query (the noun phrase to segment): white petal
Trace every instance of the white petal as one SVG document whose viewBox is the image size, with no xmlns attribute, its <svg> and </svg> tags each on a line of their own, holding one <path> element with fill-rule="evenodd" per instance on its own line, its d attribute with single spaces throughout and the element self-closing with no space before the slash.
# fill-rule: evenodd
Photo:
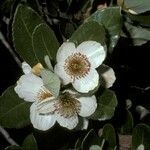
<svg viewBox="0 0 150 150">
<path fill-rule="evenodd" d="M 87 129 L 89 124 L 89 120 L 85 118 L 83 118 L 83 123 L 82 130 L 86 130 Z"/>
<path fill-rule="evenodd" d="M 76 127 L 75 126 L 75 130 L 86 130 L 88 128 L 89 120 L 85 118 L 82 117 L 78 117 L 79 121 Z"/>
<path fill-rule="evenodd" d="M 25 75 L 26 74 L 31 73 L 32 67 L 31 69 L 30 65 L 25 62 L 23 62 L 22 65 L 22 69 Z"/>
<path fill-rule="evenodd" d="M 30 108 L 30 117 L 31 123 L 32 123 L 34 128 L 45 131 L 46 130 L 50 129 L 55 123 L 56 122 L 55 117 L 52 113 L 52 115 L 41 115 L 37 112 L 36 108 L 37 110 L 37 107 L 35 103 L 33 103 Z"/>
<path fill-rule="evenodd" d="M 145 148 L 143 144 L 140 144 L 137 148 L 137 150 L 144 150 Z"/>
<path fill-rule="evenodd" d="M 106 89 L 107 88 L 113 87 L 112 86 L 114 83 L 116 79 L 115 73 L 113 69 L 109 67 L 108 70 L 107 70 L 103 73 L 101 74 L 105 82 Z"/>
<path fill-rule="evenodd" d="M 43 82 L 41 78 L 36 76 L 35 75 L 30 73 L 31 74 L 28 74 L 21 76 L 18 82 L 17 81 L 17 86 L 15 87 L 15 91 L 19 96 L 19 97 L 24 99 L 24 100 L 32 102 L 36 100 L 37 99 L 37 95 L 39 91 L 43 85 Z"/>
<path fill-rule="evenodd" d="M 62 81 L 63 84 L 66 85 L 72 82 L 72 80 L 70 76 L 68 75 L 64 69 L 64 65 L 61 63 L 57 63 L 54 68 L 54 72 L 59 76 Z"/>
<path fill-rule="evenodd" d="M 79 115 L 83 117 L 87 117 L 93 114 L 95 111 L 97 107 L 97 104 L 96 97 L 94 96 L 90 97 L 82 97 L 77 100 L 79 100 L 81 104 L 81 108 L 79 114 Z"/>
<path fill-rule="evenodd" d="M 128 9 L 128 12 L 134 15 L 137 15 L 138 13 L 131 9 Z"/>
<path fill-rule="evenodd" d="M 88 75 L 86 75 L 86 76 L 79 79 L 76 79 L 72 84 L 75 89 L 79 92 L 83 93 L 87 93 L 97 87 L 99 82 L 99 76 L 96 70 L 95 69 L 91 69 Z"/>
<path fill-rule="evenodd" d="M 86 42 L 82 42 L 77 48 L 77 52 L 78 51 L 87 56 L 89 60 L 90 64 L 91 62 L 91 67 L 96 68 L 101 65 L 104 60 L 106 56 L 106 53 L 103 46 L 99 43 L 95 41 L 84 41 Z"/>
<path fill-rule="evenodd" d="M 43 114 L 54 113 L 55 109 L 55 105 L 54 107 L 55 103 L 56 100 L 49 100 L 47 101 L 42 103 L 38 103 L 37 106 L 37 111 L 41 114 Z"/>
<path fill-rule="evenodd" d="M 57 122 L 61 125 L 60 126 L 70 129 L 70 130 L 75 128 L 77 126 L 78 122 L 78 116 L 76 115 L 72 117 L 68 118 L 66 118 L 62 116 L 56 112 L 56 118 Z"/>
<path fill-rule="evenodd" d="M 75 44 L 71 42 L 64 42 L 60 47 L 58 50 L 56 58 L 57 58 L 57 62 L 64 62 L 67 57 L 76 51 Z"/>
</svg>

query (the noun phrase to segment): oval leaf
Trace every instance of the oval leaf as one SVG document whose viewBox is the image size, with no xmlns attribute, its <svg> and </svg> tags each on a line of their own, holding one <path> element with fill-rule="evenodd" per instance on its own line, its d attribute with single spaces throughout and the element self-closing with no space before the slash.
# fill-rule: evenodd
<svg viewBox="0 0 150 150">
<path fill-rule="evenodd" d="M 73 34 L 69 40 L 70 41 L 76 43 L 78 45 L 84 41 L 86 41 L 91 40 L 96 41 L 102 44 L 103 45 L 105 45 L 105 31 L 102 25 L 100 25 L 96 22 L 92 21 L 93 22 L 88 22 L 81 25 Z"/>
<path fill-rule="evenodd" d="M 115 130 L 111 124 L 107 124 L 103 127 L 102 136 L 105 140 L 106 141 L 108 142 L 108 147 L 107 148 L 108 150 L 111 149 L 115 149 L 116 145 L 116 135 Z"/>
<path fill-rule="evenodd" d="M 138 14 L 143 13 L 147 11 L 150 11 L 150 1 L 148 0 L 124 0 L 124 6 L 126 10 L 127 8 L 130 13 L 131 9 L 135 14 Z"/>
<path fill-rule="evenodd" d="M 150 27 L 150 14 L 148 14 L 144 15 L 146 14 L 134 15 L 127 13 L 126 15 L 128 20 L 129 19 L 135 23 L 137 24 L 137 22 L 140 26 L 149 27 Z"/>
<path fill-rule="evenodd" d="M 126 115 L 124 119 L 124 123 L 121 128 L 121 133 L 123 134 L 127 134 L 125 135 L 130 134 L 132 133 L 133 125 L 133 118 L 131 112 L 127 110 L 126 113 Z"/>
<path fill-rule="evenodd" d="M 135 45 L 141 45 L 145 43 L 150 40 L 150 31 L 145 28 L 143 28 L 139 26 L 134 26 L 131 24 L 127 22 L 124 23 L 124 24 L 126 28 L 126 29 L 130 35 L 131 39 L 132 38 L 134 46 Z"/>
<path fill-rule="evenodd" d="M 37 144 L 35 139 L 33 135 L 33 134 L 29 135 L 28 135 L 25 139 L 22 145 L 22 150 L 38 150 Z"/>
<path fill-rule="evenodd" d="M 149 150 L 150 146 L 149 138 L 150 136 L 150 127 L 148 125 L 142 124 L 140 124 L 136 126 L 133 131 L 132 142 L 132 148 L 130 149 L 134 150 L 138 150 L 137 149 L 141 144 L 144 145 L 144 149 L 147 150 Z"/>
<path fill-rule="evenodd" d="M 30 105 L 30 103 L 23 100 L 19 98 L 17 94 L 16 94 L 14 90 L 14 86 L 12 86 L 8 88 L 0 98 L 0 123 L 3 127 L 12 128 L 20 128 L 25 126 L 29 124 L 30 124 L 29 113 L 31 103 Z"/>
<path fill-rule="evenodd" d="M 35 52 L 38 59 L 43 65 L 45 64 L 44 59 L 45 56 L 48 55 L 50 59 L 55 61 L 56 57 L 56 54 L 59 47 L 59 44 L 54 33 L 50 28 L 49 26 L 43 23 L 41 24 L 40 24 L 35 28 L 33 33 L 32 36 L 32 41 L 34 52 Z"/>
<path fill-rule="evenodd" d="M 105 89 L 105 90 L 99 98 L 97 98 L 97 104 L 98 104 L 97 108 L 95 112 L 92 116 L 90 116 L 91 119 L 98 120 L 106 120 L 111 118 L 114 114 L 115 108 L 117 105 L 117 100 L 116 96 L 114 92 L 108 89 Z"/>
<path fill-rule="evenodd" d="M 40 17 L 34 10 L 29 7 L 20 4 L 17 8 L 14 15 L 14 18 L 12 26 L 12 33 L 14 45 L 16 50 L 25 61 L 32 66 L 38 63 L 38 58 L 37 58 L 35 53 L 32 47 L 32 34 L 34 29 L 38 24 L 43 23 L 43 21 Z"/>
<path fill-rule="evenodd" d="M 101 146 L 101 142 L 100 138 L 96 135 L 93 129 L 91 129 L 85 137 L 82 142 L 81 147 L 82 145 L 82 150 L 87 150 L 93 145 L 97 145 Z"/>
<path fill-rule="evenodd" d="M 109 48 L 109 52 L 112 52 L 112 50 L 115 46 L 116 45 L 119 38 L 119 36 L 121 31 L 122 25 L 122 21 L 121 17 L 120 8 L 118 7 L 110 7 L 100 10 L 98 10 L 88 18 L 87 19 L 86 21 L 94 21 L 98 22 L 98 23 L 103 25 L 106 30 L 107 35 L 108 39 L 107 43 Z"/>
</svg>

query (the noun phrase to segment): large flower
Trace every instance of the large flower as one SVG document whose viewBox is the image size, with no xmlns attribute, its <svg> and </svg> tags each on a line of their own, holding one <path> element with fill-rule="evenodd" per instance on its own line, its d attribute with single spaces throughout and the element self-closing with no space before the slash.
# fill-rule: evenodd
<svg viewBox="0 0 150 150">
<path fill-rule="evenodd" d="M 20 98 L 22 98 L 26 101 L 33 102 L 33 103 L 30 108 L 30 120 L 34 127 L 40 130 L 47 130 L 52 127 L 55 123 L 57 121 L 60 125 L 69 129 L 72 129 L 76 127 L 79 121 L 78 116 L 78 115 L 83 117 L 91 116 L 89 115 L 93 114 L 97 106 L 96 100 L 95 96 L 87 97 L 79 97 L 79 94 L 69 90 L 65 90 L 57 99 L 53 97 L 53 96 L 49 90 L 44 86 L 43 81 L 40 77 L 32 73 L 32 69 L 31 68 L 28 64 L 24 63 L 23 63 L 22 67 L 25 74 L 21 76 L 15 88 L 16 93 L 18 94 Z M 84 118 L 83 123 L 86 129 L 88 123 L 86 119 Z"/>
<path fill-rule="evenodd" d="M 79 97 L 77 96 L 78 94 L 70 90 L 65 90 L 58 98 L 53 100 L 47 101 L 44 103 L 40 103 L 38 104 L 34 103 L 31 107 L 31 121 L 34 127 L 41 130 L 46 130 L 53 126 L 56 121 L 63 127 L 65 127 L 69 129 L 74 129 L 77 125 L 79 123 L 79 119 L 78 116 L 85 117 L 87 117 L 93 114 L 95 111 L 97 107 L 96 97 L 95 96 L 87 97 Z M 86 119 L 83 121 L 86 121 L 86 125 L 85 125 L 87 128 L 87 123 Z"/>
<path fill-rule="evenodd" d="M 98 86 L 99 78 L 99 76 L 95 68 L 96 68 L 101 65 L 104 60 L 106 56 L 106 53 L 103 46 L 99 43 L 95 41 L 87 41 L 83 42 L 76 48 L 74 43 L 70 42 L 66 42 L 62 44 L 57 53 L 57 64 L 55 65 L 54 72 L 61 78 L 64 85 L 69 84 L 67 83 L 72 83 L 73 87 L 79 92 L 84 93 L 86 93 Z"/>
</svg>

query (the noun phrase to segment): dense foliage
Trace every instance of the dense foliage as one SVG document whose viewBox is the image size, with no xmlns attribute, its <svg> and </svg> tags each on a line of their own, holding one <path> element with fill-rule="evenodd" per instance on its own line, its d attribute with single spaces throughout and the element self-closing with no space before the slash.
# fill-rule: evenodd
<svg viewBox="0 0 150 150">
<path fill-rule="evenodd" d="M 19 144 L 10 146 L 0 142 L 1 148 L 8 147 L 5 149 L 21 149 L 25 150 L 34 149 L 52 149 L 65 150 L 69 149 L 82 150 L 96 150 L 105 149 L 110 150 L 121 149 L 144 150 L 150 150 L 150 145 L 149 141 L 150 135 L 150 114 L 149 110 L 150 108 L 148 100 L 150 97 L 149 63 L 149 56 L 148 52 L 150 47 L 150 4 L 148 0 L 120 0 L 116 1 L 96 0 L 14 0 L 2 0 L 0 3 L 0 38 L 1 42 L 0 48 L 8 50 L 12 57 L 16 67 L 13 70 L 15 76 L 14 81 L 10 82 L 6 90 L 6 84 L 1 91 L 5 91 L 0 98 L 0 126 L 13 133 L 11 136 Z M 38 76 L 42 79 L 45 87 L 52 92 L 55 97 L 59 97 L 59 93 L 63 92 L 64 89 L 72 88 L 78 91 L 80 96 L 87 97 L 95 95 L 97 99 L 97 107 L 95 112 L 86 118 L 89 122 L 88 128 L 83 130 L 82 125 L 72 130 L 65 129 L 58 121 L 53 127 L 46 131 L 41 131 L 33 128 L 33 123 L 30 118 L 30 109 L 32 103 L 26 101 L 18 96 L 14 89 L 19 83 L 17 81 L 22 74 L 21 64 L 23 61 L 27 62 L 33 69 L 38 63 L 42 64 L 43 69 Z M 59 47 L 66 41 L 75 43 L 76 48 L 86 41 L 95 41 L 101 45 L 107 54 L 103 64 L 96 68 L 101 80 L 98 85 L 86 93 L 83 93 L 74 87 L 73 83 L 68 85 L 63 85 L 58 77 L 53 69 L 58 62 L 56 60 Z M 105 78 L 104 73 L 113 68 L 114 72 L 107 77 L 109 78 Z M 116 78 L 115 83 L 108 87 L 107 84 L 112 78 Z M 115 73 L 115 77 L 111 76 Z M 4 58 L 4 63 L 7 58 Z M 11 61 L 8 59 L 8 63 Z"/>
</svg>

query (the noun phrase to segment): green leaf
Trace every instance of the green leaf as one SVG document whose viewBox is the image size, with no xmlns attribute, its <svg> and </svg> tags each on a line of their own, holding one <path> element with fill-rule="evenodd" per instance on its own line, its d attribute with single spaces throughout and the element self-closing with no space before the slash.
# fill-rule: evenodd
<svg viewBox="0 0 150 150">
<path fill-rule="evenodd" d="M 131 10 L 135 12 L 137 14 L 143 13 L 147 11 L 150 11 L 150 1 L 148 0 L 124 0 L 124 7 L 127 9 L 129 10 L 127 11 Z"/>
<path fill-rule="evenodd" d="M 138 24 L 146 27 L 150 27 L 150 15 L 147 14 L 147 15 L 142 14 L 138 15 L 133 15 L 128 13 L 126 14 L 128 18 L 137 24 L 138 22 Z"/>
<path fill-rule="evenodd" d="M 134 26 L 131 24 L 127 22 L 124 23 L 126 28 L 130 35 L 130 38 L 132 38 L 134 46 L 135 45 L 141 45 L 145 43 L 150 40 L 150 31 L 145 28 L 143 28 L 139 26 Z"/>
<path fill-rule="evenodd" d="M 78 150 L 81 149 L 81 146 L 83 138 L 81 137 L 79 137 L 76 142 L 74 148 L 74 149 Z"/>
<path fill-rule="evenodd" d="M 120 36 L 120 34 L 122 26 L 122 21 L 121 17 L 120 8 L 118 7 L 110 7 L 100 10 L 98 10 L 88 18 L 87 19 L 86 21 L 94 21 L 98 22 L 98 23 L 103 25 L 106 31 L 108 39 L 107 43 L 109 48 L 109 52 L 112 52 L 112 50 L 115 46 L 117 43 Z"/>
<path fill-rule="evenodd" d="M 37 144 L 35 139 L 33 135 L 34 134 L 31 134 L 27 136 L 24 141 L 22 145 L 22 150 L 38 150 Z"/>
<path fill-rule="evenodd" d="M 54 33 L 50 28 L 49 26 L 43 23 L 38 25 L 37 25 L 34 30 L 32 35 L 32 39 L 33 49 L 36 54 L 37 57 L 40 63 L 44 65 L 45 64 L 44 59 L 44 58 L 47 54 L 51 60 L 55 61 L 56 57 L 56 54 L 59 47 L 59 44 Z"/>
<path fill-rule="evenodd" d="M 127 110 L 126 113 L 126 115 L 124 119 L 124 123 L 121 128 L 121 134 L 127 134 L 125 135 L 130 134 L 132 133 L 133 125 L 133 118 L 131 112 Z"/>
<path fill-rule="evenodd" d="M 107 143 L 108 141 L 108 145 L 107 150 L 111 150 L 115 149 L 116 145 L 116 135 L 115 130 L 111 124 L 107 124 L 103 127 L 102 136 L 105 140 Z"/>
<path fill-rule="evenodd" d="M 102 25 L 100 25 L 96 22 L 94 21 L 90 21 L 92 22 L 88 22 L 81 25 L 73 34 L 69 40 L 70 41 L 76 43 L 78 45 L 84 41 L 86 41 L 91 40 L 96 41 L 102 44 L 103 45 L 105 45 L 105 31 Z"/>
<path fill-rule="evenodd" d="M 83 147 L 80 149 L 84 150 L 88 150 L 92 145 L 97 145 L 101 146 L 101 142 L 100 138 L 96 135 L 93 129 L 91 129 L 88 133 L 83 140 L 81 146 Z"/>
<path fill-rule="evenodd" d="M 12 33 L 14 45 L 16 50 L 25 61 L 32 66 L 33 66 L 38 63 L 38 57 L 37 59 L 34 49 L 33 51 L 32 42 L 32 34 L 34 30 L 35 27 L 41 23 L 43 23 L 43 21 L 40 17 L 34 10 L 29 7 L 20 4 L 17 8 L 14 15 L 14 18 L 12 26 Z"/>
<path fill-rule="evenodd" d="M 105 89 L 105 90 L 100 97 L 97 98 L 97 104 L 98 104 L 97 108 L 95 112 L 91 117 L 90 115 L 90 118 L 96 120 L 101 120 L 99 121 L 104 120 L 111 119 L 114 114 L 115 108 L 117 105 L 117 100 L 116 96 L 114 92 L 108 89 Z"/>
<path fill-rule="evenodd" d="M 60 88 L 60 82 L 61 84 L 59 77 L 51 71 L 49 70 L 43 69 L 41 73 L 41 76 L 43 80 L 44 84 L 45 87 L 53 93 L 56 98 L 59 94 Z"/>
<path fill-rule="evenodd" d="M 14 90 L 14 86 L 12 86 L 8 88 L 0 98 L 0 123 L 3 127 L 12 128 L 20 128 L 25 126 L 29 124 L 30 124 L 29 113 L 31 103 L 25 101 L 19 98 L 17 94 L 16 94 Z"/>
<path fill-rule="evenodd" d="M 148 125 L 142 124 L 140 124 L 136 126 L 133 131 L 132 142 L 132 150 L 137 150 L 137 149 L 142 143 L 144 146 L 144 150 L 149 150 L 150 146 L 150 141 L 149 143 L 150 135 L 150 127 Z"/>
</svg>

